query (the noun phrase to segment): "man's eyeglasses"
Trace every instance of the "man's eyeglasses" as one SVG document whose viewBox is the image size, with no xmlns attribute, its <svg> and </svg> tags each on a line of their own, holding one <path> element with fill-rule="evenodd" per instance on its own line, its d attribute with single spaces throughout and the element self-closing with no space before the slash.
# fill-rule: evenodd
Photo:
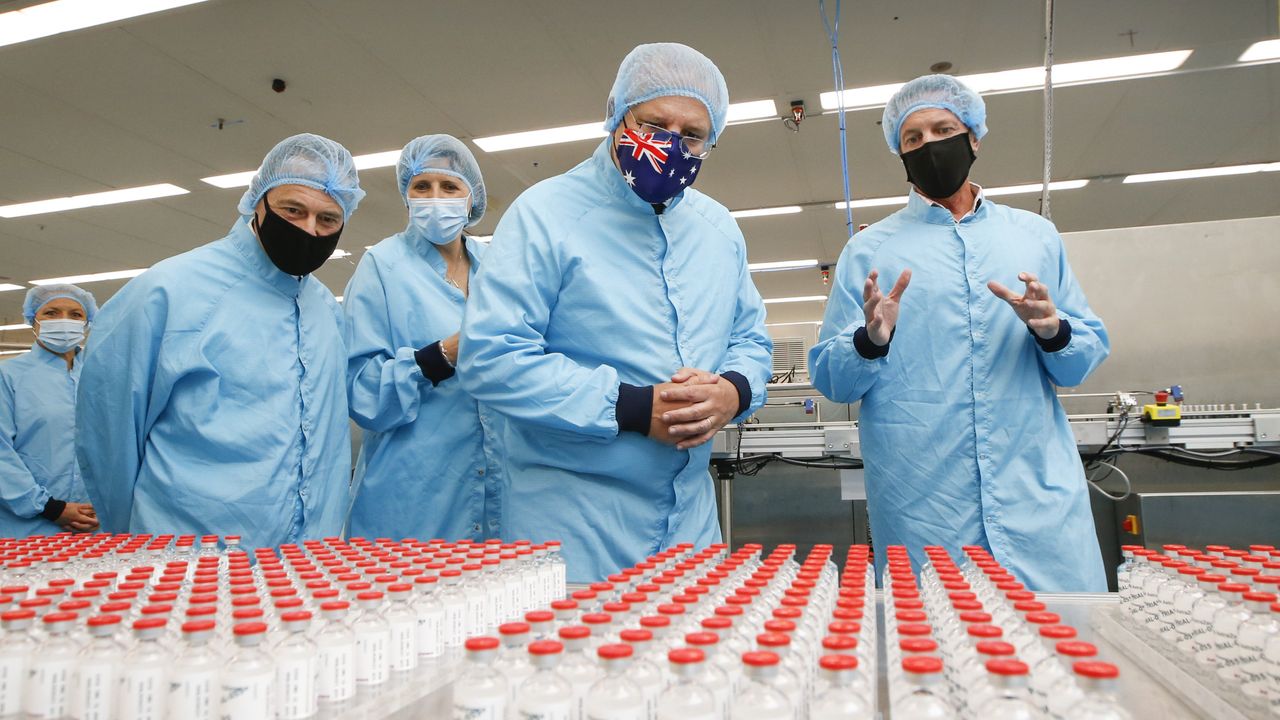
<svg viewBox="0 0 1280 720">
<path fill-rule="evenodd" d="M 716 146 L 704 139 L 693 136 L 679 136 L 681 149 L 693 157 L 704 160 Z M 671 133 L 666 129 L 649 123 L 639 122 L 629 109 L 626 113 L 638 127 L 639 132 L 649 135 L 655 135 L 659 133 Z"/>
</svg>

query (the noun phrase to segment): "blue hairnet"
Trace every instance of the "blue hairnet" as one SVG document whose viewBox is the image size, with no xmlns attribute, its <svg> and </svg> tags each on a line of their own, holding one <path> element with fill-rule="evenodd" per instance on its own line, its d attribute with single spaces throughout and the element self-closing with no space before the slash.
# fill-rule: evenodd
<svg viewBox="0 0 1280 720">
<path fill-rule="evenodd" d="M 708 139 L 715 143 L 725 127 L 729 100 L 728 90 L 722 74 L 712 61 L 694 49 L 678 43 L 655 43 L 636 46 L 623 60 L 607 101 L 605 130 L 612 132 L 617 128 L 629 108 L 655 98 L 669 96 L 684 96 L 700 100 L 707 108 L 712 125 L 712 137 Z"/>
<path fill-rule="evenodd" d="M 56 284 L 32 287 L 26 294 L 23 306 L 23 314 L 25 321 L 29 324 L 33 322 L 39 309 L 54 299 L 63 298 L 71 299 L 77 302 L 83 307 L 87 321 L 92 322 L 98 309 L 94 296 L 89 292 L 77 286 L 69 284 Z"/>
<path fill-rule="evenodd" d="M 244 218 L 254 215 L 257 203 L 271 188 L 287 184 L 303 185 L 325 192 L 342 208 L 345 220 L 349 219 L 366 193 L 360 189 L 358 174 L 351 155 L 348 150 L 336 142 L 317 135 L 305 133 L 284 139 L 267 154 L 237 206 L 240 213 Z"/>
<path fill-rule="evenodd" d="M 397 179 L 402 198 L 407 197 L 409 183 L 413 177 L 428 172 L 444 174 L 460 179 L 468 188 L 472 199 L 468 226 L 473 226 L 481 220 L 487 207 L 487 194 L 481 172 L 473 154 L 461 141 L 447 134 L 437 134 L 418 137 L 408 143 L 402 150 L 397 165 Z"/>
<path fill-rule="evenodd" d="M 980 140 L 987 132 L 985 103 L 981 96 L 952 76 L 940 74 L 932 74 L 919 77 L 903 85 L 888 102 L 883 113 L 882 127 L 889 149 L 895 154 L 900 154 L 900 132 L 903 121 L 912 113 L 923 108 L 941 108 L 951 111 L 969 128 L 975 139 Z"/>
</svg>

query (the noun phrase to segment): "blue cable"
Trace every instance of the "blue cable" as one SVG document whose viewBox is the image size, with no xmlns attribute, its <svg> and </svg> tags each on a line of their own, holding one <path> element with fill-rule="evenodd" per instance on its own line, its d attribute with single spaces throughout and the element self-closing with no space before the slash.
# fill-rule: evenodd
<svg viewBox="0 0 1280 720">
<path fill-rule="evenodd" d="M 840 156 L 843 178 L 843 183 L 846 217 L 847 236 L 852 237 L 854 230 L 851 202 L 851 193 L 847 154 L 847 139 L 845 107 L 843 96 L 844 85 L 842 65 L 839 52 L 839 25 L 841 10 L 841 0 L 836 0 L 834 23 L 829 22 L 825 6 L 825 0 L 819 0 L 819 8 L 825 30 L 832 47 L 833 77 L 838 100 L 838 114 L 840 145 Z"/>
</svg>

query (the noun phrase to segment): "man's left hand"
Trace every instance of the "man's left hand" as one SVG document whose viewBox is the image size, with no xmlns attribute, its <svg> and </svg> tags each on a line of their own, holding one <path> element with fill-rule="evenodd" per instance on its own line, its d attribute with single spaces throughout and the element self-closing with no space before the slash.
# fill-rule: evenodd
<svg viewBox="0 0 1280 720">
<path fill-rule="evenodd" d="M 669 434 L 673 437 L 682 438 L 676 447 L 681 450 L 696 447 L 708 441 L 737 414 L 739 400 L 736 387 L 726 379 L 708 372 L 689 368 L 684 368 L 673 376 L 673 382 L 681 383 L 680 387 L 661 391 L 662 400 L 693 403 L 688 407 L 663 413 L 662 419 L 669 427 Z"/>
<path fill-rule="evenodd" d="M 1026 284 L 1025 294 L 1019 295 L 995 280 L 988 282 L 988 288 L 994 295 L 1007 302 L 1013 309 L 1019 318 L 1039 337 L 1044 340 L 1049 340 L 1056 336 L 1059 330 L 1059 319 L 1056 313 L 1056 308 L 1050 297 L 1046 286 L 1038 280 L 1034 274 L 1022 271 L 1017 278 Z"/>
</svg>

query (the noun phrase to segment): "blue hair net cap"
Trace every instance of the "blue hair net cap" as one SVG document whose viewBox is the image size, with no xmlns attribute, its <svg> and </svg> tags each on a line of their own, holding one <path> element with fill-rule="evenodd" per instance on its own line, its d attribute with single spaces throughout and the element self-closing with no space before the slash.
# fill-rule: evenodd
<svg viewBox="0 0 1280 720">
<path fill-rule="evenodd" d="M 606 131 L 611 132 L 617 128 L 629 108 L 655 98 L 669 96 L 684 96 L 700 100 L 707 108 L 712 125 L 712 143 L 718 139 L 726 124 L 729 96 L 723 75 L 711 60 L 693 48 L 677 43 L 655 43 L 636 46 L 623 60 L 606 105 Z"/>
<path fill-rule="evenodd" d="M 97 312 L 98 308 L 95 298 L 91 293 L 77 286 L 69 284 L 55 284 L 32 287 L 25 296 L 23 307 L 23 314 L 25 321 L 29 324 L 33 322 L 38 311 L 50 301 L 60 298 L 67 298 L 76 301 L 83 307 L 87 321 L 92 322 Z"/>
<path fill-rule="evenodd" d="M 474 156 L 464 143 L 448 134 L 437 134 L 418 137 L 408 143 L 402 150 L 397 165 L 397 179 L 402 198 L 407 198 L 409 184 L 413 177 L 427 172 L 444 174 L 459 179 L 468 187 L 472 201 L 468 226 L 473 226 L 481 220 L 487 208 L 487 193 L 479 166 Z"/>
<path fill-rule="evenodd" d="M 980 95 L 950 75 L 934 74 L 919 77 L 903 85 L 888 102 L 883 113 L 882 127 L 889 149 L 895 154 L 899 154 L 901 126 L 906 118 L 915 111 L 926 108 L 941 108 L 951 111 L 964 123 L 979 141 L 987 134 L 985 102 Z"/>
<path fill-rule="evenodd" d="M 243 217 L 251 217 L 255 212 L 257 203 L 270 189 L 287 184 L 303 185 L 325 192 L 342 208 L 345 221 L 353 214 L 365 193 L 359 186 L 358 174 L 352 157 L 347 149 L 335 141 L 313 134 L 300 134 L 282 140 L 265 157 L 238 205 L 238 210 Z"/>
</svg>

